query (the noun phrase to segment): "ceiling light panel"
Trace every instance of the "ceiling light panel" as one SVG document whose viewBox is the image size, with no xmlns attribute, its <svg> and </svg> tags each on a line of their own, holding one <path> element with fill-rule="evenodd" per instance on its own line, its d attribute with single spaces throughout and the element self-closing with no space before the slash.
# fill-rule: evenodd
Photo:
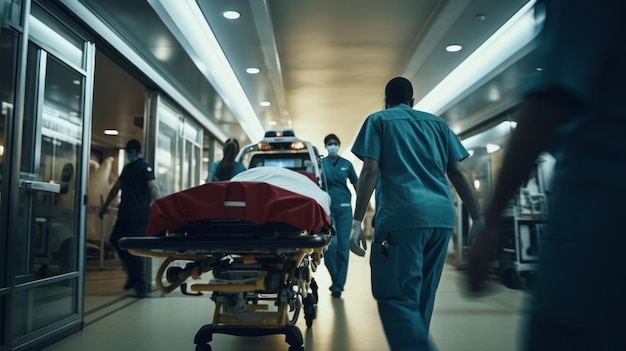
<svg viewBox="0 0 626 351">
<path fill-rule="evenodd" d="M 238 11 L 231 10 L 227 10 L 222 13 L 222 15 L 224 18 L 232 20 L 239 19 L 241 15 Z"/>
<path fill-rule="evenodd" d="M 242 76 L 249 77 L 244 73 L 237 77 L 238 70 L 234 71 L 233 67 L 247 67 L 242 64 L 238 65 L 231 60 L 231 55 L 225 56 L 228 51 L 224 46 L 224 40 L 219 40 L 214 28 L 220 27 L 222 32 L 233 33 L 238 32 L 241 21 L 224 21 L 221 15 L 224 11 L 233 9 L 215 9 L 206 13 L 206 8 L 198 8 L 199 4 L 193 0 L 189 0 L 173 2 L 165 0 L 149 0 L 149 2 L 177 39 L 182 43 L 185 50 L 199 69 L 219 94 L 226 104 L 233 112 L 242 128 L 251 140 L 257 140 L 263 138 L 264 130 L 257 112 L 251 104 L 243 87 L 247 85 L 242 80 Z M 247 46 L 242 41 L 227 37 L 226 41 L 238 46 Z M 213 22 L 206 23 L 211 17 L 213 15 Z M 209 1 L 202 4 L 217 2 Z M 243 15 L 245 12 L 237 10 Z"/>
<path fill-rule="evenodd" d="M 278 96 L 276 84 L 282 87 L 282 76 L 275 73 L 281 69 L 275 62 L 279 58 L 273 35 L 262 32 L 260 28 L 267 30 L 272 27 L 267 1 L 230 0 L 228 1 L 198 1 L 197 3 L 208 22 L 243 89 L 251 101 L 251 105 L 260 121 L 281 119 L 280 109 L 282 109 Z M 227 10 L 235 10 L 241 13 L 241 18 L 236 21 L 226 21 L 221 14 Z M 272 105 L 268 107 L 262 107 L 257 103 L 262 100 L 272 101 Z M 258 73 L 248 73 L 247 68 L 258 68 Z"/>
</svg>

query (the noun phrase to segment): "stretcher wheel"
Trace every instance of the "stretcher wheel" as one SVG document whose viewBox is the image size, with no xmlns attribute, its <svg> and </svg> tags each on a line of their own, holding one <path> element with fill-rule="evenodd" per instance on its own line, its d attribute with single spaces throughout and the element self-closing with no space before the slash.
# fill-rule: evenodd
<svg viewBox="0 0 626 351">
<path fill-rule="evenodd" d="M 307 313 L 307 309 L 314 308 L 313 306 L 309 307 L 305 306 L 305 320 L 307 328 L 311 328 L 313 324 L 313 320 L 315 319 L 315 314 L 313 313 L 314 314 Z"/>
<path fill-rule="evenodd" d="M 514 289 L 518 289 L 520 286 L 520 277 L 518 273 L 514 270 L 512 269 L 508 269 L 503 272 L 502 277 L 504 284 L 509 288 Z"/>
<path fill-rule="evenodd" d="M 210 345 L 208 344 L 197 344 L 195 350 L 198 351 L 211 351 L 212 349 Z"/>
<path fill-rule="evenodd" d="M 308 295 L 306 299 L 304 301 L 304 315 L 307 327 L 310 328 L 312 327 L 313 321 L 316 317 L 316 313 L 315 304 L 316 303 L 315 298 L 313 295 Z"/>
<path fill-rule="evenodd" d="M 534 285 L 535 281 L 534 273 L 531 272 L 527 274 L 526 279 L 526 284 L 527 288 L 531 290 L 534 289 Z"/>
</svg>

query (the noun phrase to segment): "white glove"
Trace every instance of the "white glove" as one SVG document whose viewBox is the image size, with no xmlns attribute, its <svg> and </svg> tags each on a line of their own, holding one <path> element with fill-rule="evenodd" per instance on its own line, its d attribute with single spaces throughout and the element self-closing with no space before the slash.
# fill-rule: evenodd
<svg viewBox="0 0 626 351">
<path fill-rule="evenodd" d="M 361 221 L 353 220 L 349 239 L 350 245 L 350 250 L 355 254 L 362 257 L 365 256 L 365 250 L 367 250 L 367 246 L 364 232 L 361 226 Z"/>
<path fill-rule="evenodd" d="M 480 233 L 485 229 L 485 222 L 483 218 L 481 218 L 477 220 L 474 220 L 469 232 L 468 237 L 468 241 L 471 243 L 475 240 Z"/>
</svg>

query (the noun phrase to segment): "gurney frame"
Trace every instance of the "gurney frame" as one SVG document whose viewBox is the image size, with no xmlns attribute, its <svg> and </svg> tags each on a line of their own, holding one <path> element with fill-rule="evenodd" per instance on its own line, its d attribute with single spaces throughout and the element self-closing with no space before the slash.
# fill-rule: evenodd
<svg viewBox="0 0 626 351">
<path fill-rule="evenodd" d="M 201 327 L 193 338 L 197 351 L 210 351 L 214 333 L 242 336 L 262 336 L 283 333 L 291 351 L 303 350 L 303 335 L 295 324 L 303 307 L 307 327 L 311 327 L 315 317 L 315 306 L 318 300 L 316 283 L 311 274 L 320 263 L 325 248 L 330 244 L 333 228 L 328 228 L 317 234 L 311 234 L 283 223 L 275 223 L 259 225 L 241 221 L 207 221 L 200 225 L 183 228 L 165 236 L 149 237 L 128 237 L 120 240 L 119 246 L 138 256 L 164 258 L 155 278 L 156 288 L 166 294 L 180 287 L 183 293 L 198 295 L 211 291 L 211 298 L 216 304 L 212 322 Z M 187 286 L 189 278 L 199 280 L 202 274 L 211 272 L 214 276 L 208 284 L 195 283 Z M 170 266 L 177 261 L 187 261 L 184 267 Z"/>
</svg>

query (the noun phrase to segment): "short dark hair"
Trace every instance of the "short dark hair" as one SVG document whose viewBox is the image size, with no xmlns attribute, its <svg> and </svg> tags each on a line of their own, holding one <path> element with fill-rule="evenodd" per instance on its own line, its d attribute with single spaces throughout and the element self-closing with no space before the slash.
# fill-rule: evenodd
<svg viewBox="0 0 626 351">
<path fill-rule="evenodd" d="M 338 137 L 334 134 L 328 134 L 324 139 L 324 145 L 328 144 L 328 142 L 332 140 L 335 140 L 339 143 L 337 144 L 341 144 L 341 143 Z"/>
<path fill-rule="evenodd" d="M 136 139 L 132 139 L 127 142 L 125 149 L 126 152 L 132 152 L 139 153 L 141 149 L 141 143 Z"/>
<path fill-rule="evenodd" d="M 395 77 L 388 82 L 385 88 L 385 101 L 388 105 L 393 106 L 398 105 L 402 103 L 407 103 L 411 101 L 413 97 L 413 88 L 411 82 L 407 79 L 403 77 Z"/>
</svg>

